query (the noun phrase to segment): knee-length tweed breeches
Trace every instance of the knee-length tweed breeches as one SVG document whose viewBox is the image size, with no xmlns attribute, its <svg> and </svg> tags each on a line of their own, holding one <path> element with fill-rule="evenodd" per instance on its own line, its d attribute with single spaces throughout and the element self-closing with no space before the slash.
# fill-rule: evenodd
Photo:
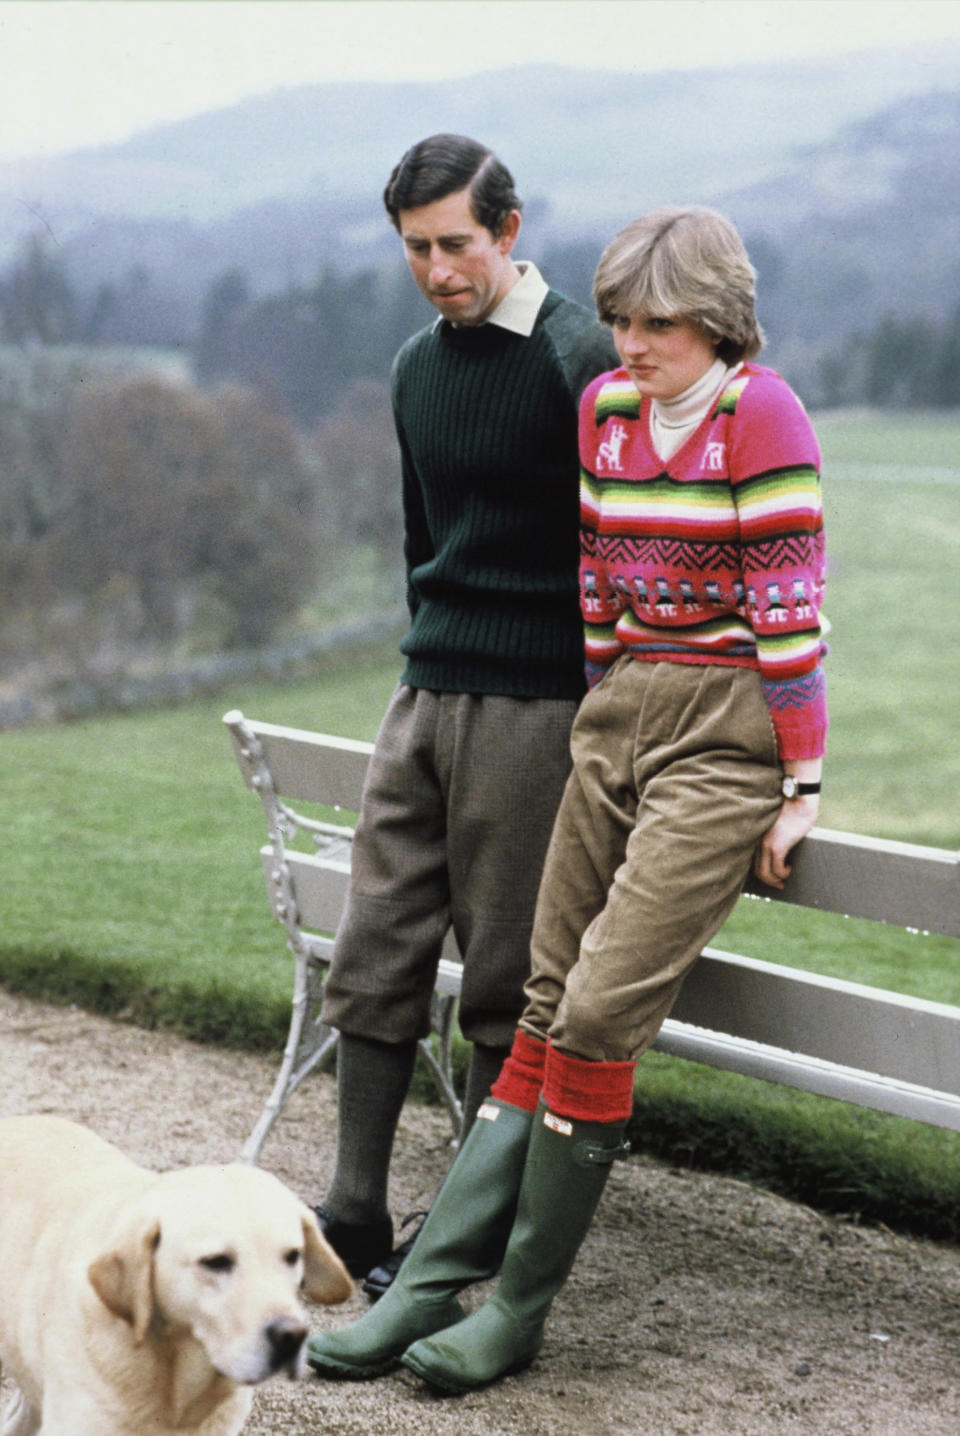
<svg viewBox="0 0 960 1436">
<path fill-rule="evenodd" d="M 370 764 L 353 851 L 350 890 L 325 988 L 322 1019 L 346 1033 L 397 1043 L 429 1032 L 430 1005 L 441 947 L 448 926 L 453 926 L 464 963 L 459 1018 L 464 1037 L 490 1045 L 508 1045 L 523 1005 L 523 985 L 530 972 L 530 936 L 544 856 L 570 765 L 570 729 L 577 707 L 576 701 L 433 692 L 399 685 L 385 715 Z"/>
</svg>

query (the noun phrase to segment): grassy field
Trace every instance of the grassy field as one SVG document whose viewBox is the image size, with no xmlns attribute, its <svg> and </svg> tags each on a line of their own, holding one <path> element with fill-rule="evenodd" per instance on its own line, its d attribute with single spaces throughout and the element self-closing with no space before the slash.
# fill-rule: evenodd
<svg viewBox="0 0 960 1436">
<path fill-rule="evenodd" d="M 829 567 L 827 614 L 832 624 L 828 679 L 831 703 L 831 731 L 822 824 L 946 847 L 960 847 L 960 746 L 956 741 L 956 717 L 960 688 L 960 644 L 957 640 L 960 591 L 960 417 L 877 421 L 875 416 L 829 416 L 818 423 L 824 455 Z"/>
<path fill-rule="evenodd" d="M 10 822 L 0 903 L 0 972 L 8 984 L 153 1022 L 167 1022 L 190 1035 L 260 1048 L 281 1045 L 290 978 L 282 936 L 268 913 L 257 854 L 265 835 L 261 806 L 243 786 L 220 717 L 231 706 L 297 725 L 372 738 L 397 672 L 395 653 L 385 651 L 332 669 L 310 682 L 277 689 L 237 689 L 207 703 L 4 734 L 0 789 Z"/>
<path fill-rule="evenodd" d="M 228 707 L 287 724 L 371 739 L 400 667 L 394 647 L 362 655 L 343 655 L 306 682 L 234 688 L 210 702 L 1 735 L 0 789 L 6 826 L 0 895 L 0 980 L 20 990 L 115 1013 L 145 1024 L 165 1023 L 199 1039 L 264 1049 L 282 1045 L 289 993 L 289 968 L 279 929 L 269 916 L 256 851 L 264 835 L 260 804 L 241 784 L 220 719 Z M 829 527 L 832 731 L 821 820 L 824 825 L 953 848 L 960 846 L 960 757 L 954 740 L 960 681 L 956 625 L 958 574 L 960 417 L 900 420 L 832 414 L 821 421 Z M 652 1055 L 641 1067 L 636 1134 L 644 1146 L 672 1158 L 736 1171 L 808 1200 L 960 1240 L 960 1143 L 950 1135 Z M 931 998 L 960 1003 L 960 942 L 743 901 L 715 945 Z"/>
</svg>

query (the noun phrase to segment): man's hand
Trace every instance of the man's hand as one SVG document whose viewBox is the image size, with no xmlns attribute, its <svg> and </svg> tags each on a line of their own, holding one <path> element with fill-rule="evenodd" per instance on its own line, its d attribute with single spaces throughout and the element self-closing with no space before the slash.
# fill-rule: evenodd
<svg viewBox="0 0 960 1436">
<path fill-rule="evenodd" d="M 764 883 L 779 889 L 783 888 L 791 870 L 787 860 L 792 850 L 814 825 L 819 807 L 819 797 L 814 795 L 784 801 L 774 826 L 766 833 L 757 849 L 754 860 L 754 874 Z"/>
</svg>

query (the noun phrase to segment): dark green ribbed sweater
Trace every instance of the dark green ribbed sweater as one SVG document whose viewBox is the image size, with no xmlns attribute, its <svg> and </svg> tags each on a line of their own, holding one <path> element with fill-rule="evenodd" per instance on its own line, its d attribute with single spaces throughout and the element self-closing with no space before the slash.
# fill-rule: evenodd
<svg viewBox="0 0 960 1436">
<path fill-rule="evenodd" d="M 393 373 L 394 414 L 402 454 L 410 628 L 400 647 L 407 657 L 403 682 L 437 691 L 505 694 L 522 697 L 579 698 L 584 688 L 583 634 L 577 592 L 579 506 L 578 501 L 577 412 L 581 392 L 592 377 L 618 363 L 609 335 L 585 309 L 551 290 L 545 298 L 532 334 L 526 338 L 492 325 L 456 327 L 442 320 L 412 338 L 398 354 Z"/>
</svg>

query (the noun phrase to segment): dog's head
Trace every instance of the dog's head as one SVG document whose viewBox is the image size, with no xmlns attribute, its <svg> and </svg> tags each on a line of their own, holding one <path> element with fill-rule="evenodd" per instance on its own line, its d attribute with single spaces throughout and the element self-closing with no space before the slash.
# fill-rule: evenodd
<svg viewBox="0 0 960 1436">
<path fill-rule="evenodd" d="M 131 1325 L 134 1344 L 142 1344 L 149 1335 L 167 1340 L 189 1335 L 203 1349 L 212 1368 L 240 1385 L 258 1382 L 281 1370 L 298 1371 L 308 1327 L 297 1295 L 301 1287 L 309 1299 L 325 1304 L 344 1301 L 354 1288 L 344 1266 L 320 1233 L 314 1214 L 277 1180 L 260 1169 L 235 1165 L 222 1167 L 194 1167 L 162 1175 L 145 1198 L 121 1219 L 113 1244 L 89 1265 L 88 1277 L 98 1297 L 113 1314 Z"/>
</svg>

